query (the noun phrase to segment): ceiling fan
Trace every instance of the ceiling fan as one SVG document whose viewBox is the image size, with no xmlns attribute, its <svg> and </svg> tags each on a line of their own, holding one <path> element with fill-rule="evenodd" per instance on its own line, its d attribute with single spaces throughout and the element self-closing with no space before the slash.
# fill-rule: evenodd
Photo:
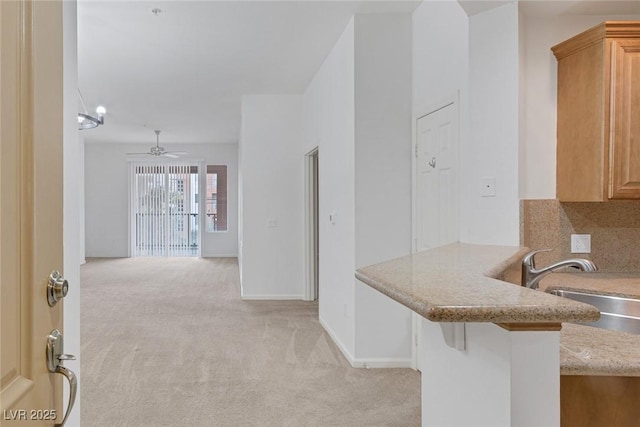
<svg viewBox="0 0 640 427">
<path fill-rule="evenodd" d="M 181 155 L 185 155 L 189 153 L 182 151 L 166 151 L 164 147 L 159 146 L 159 134 L 162 132 L 159 130 L 155 130 L 154 132 L 156 135 L 156 147 L 150 147 L 150 151 L 145 153 L 125 153 L 128 155 L 149 155 L 159 157 L 161 156 L 171 158 L 177 158 Z"/>
</svg>

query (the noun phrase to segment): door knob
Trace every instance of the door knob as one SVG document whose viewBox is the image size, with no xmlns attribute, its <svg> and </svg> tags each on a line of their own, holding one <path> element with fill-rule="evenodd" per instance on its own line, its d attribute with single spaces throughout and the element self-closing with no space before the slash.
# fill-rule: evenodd
<svg viewBox="0 0 640 427">
<path fill-rule="evenodd" d="M 54 270 L 49 277 L 47 289 L 47 297 L 49 306 L 54 307 L 57 303 L 57 302 L 66 296 L 68 292 L 68 281 L 64 279 L 60 272 Z"/>
<path fill-rule="evenodd" d="M 75 360 L 75 356 L 66 354 L 63 354 L 63 338 L 61 332 L 55 328 L 48 336 L 46 353 L 48 370 L 52 373 L 59 373 L 65 376 L 69 382 L 70 394 L 67 409 L 63 419 L 61 423 L 56 423 L 53 427 L 63 427 L 66 422 L 75 402 L 77 390 L 77 378 L 74 372 L 63 366 L 63 360 Z"/>
</svg>

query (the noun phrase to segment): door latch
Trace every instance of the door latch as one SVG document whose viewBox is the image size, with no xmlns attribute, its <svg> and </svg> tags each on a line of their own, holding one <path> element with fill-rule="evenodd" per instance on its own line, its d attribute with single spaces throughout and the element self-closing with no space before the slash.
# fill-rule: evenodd
<svg viewBox="0 0 640 427">
<path fill-rule="evenodd" d="M 70 393 L 68 405 L 63 419 L 61 423 L 56 423 L 53 427 L 63 427 L 66 422 L 75 402 L 77 390 L 77 377 L 72 371 L 65 367 L 63 365 L 64 360 L 76 360 L 75 356 L 67 354 L 63 354 L 63 338 L 61 332 L 55 328 L 48 336 L 46 354 L 48 370 L 52 373 L 58 373 L 64 375 L 69 382 Z"/>
</svg>

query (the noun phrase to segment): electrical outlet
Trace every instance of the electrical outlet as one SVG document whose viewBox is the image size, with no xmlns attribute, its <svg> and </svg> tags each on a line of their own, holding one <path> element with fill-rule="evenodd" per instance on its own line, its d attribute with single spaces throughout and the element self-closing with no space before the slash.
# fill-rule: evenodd
<svg viewBox="0 0 640 427">
<path fill-rule="evenodd" d="M 480 179 L 480 193 L 481 197 L 496 197 L 496 177 L 484 177 Z"/>
<path fill-rule="evenodd" d="M 577 254 L 586 254 L 591 252 L 591 234 L 571 234 L 571 252 Z"/>
</svg>

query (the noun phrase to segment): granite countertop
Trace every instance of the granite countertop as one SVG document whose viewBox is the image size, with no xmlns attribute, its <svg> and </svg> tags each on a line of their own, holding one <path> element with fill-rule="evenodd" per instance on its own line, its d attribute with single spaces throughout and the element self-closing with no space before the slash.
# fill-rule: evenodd
<svg viewBox="0 0 640 427">
<path fill-rule="evenodd" d="M 429 320 L 439 322 L 545 323 L 596 321 L 599 317 L 599 311 L 593 306 L 507 283 L 497 279 L 512 265 L 518 263 L 529 250 L 521 247 L 478 245 L 456 243 L 366 267 L 356 270 L 356 277 L 375 289 L 404 305 Z"/>
<path fill-rule="evenodd" d="M 541 280 L 539 289 L 542 291 L 549 291 L 555 289 L 573 290 L 596 294 L 601 294 L 632 298 L 640 298 L 640 273 L 619 273 L 597 272 L 594 273 L 576 272 L 570 273 L 553 273 L 549 274 Z"/>
<path fill-rule="evenodd" d="M 564 323 L 560 335 L 560 369 L 561 375 L 592 375 L 615 376 L 640 376 L 640 335 L 608 330 L 594 327 Z"/>
<path fill-rule="evenodd" d="M 560 355 L 562 375 L 597 375 L 620 376 L 640 376 L 640 335 L 626 333 L 588 326 L 564 323 L 560 335 L 561 350 Z M 640 273 L 621 273 L 599 272 L 592 273 L 580 272 L 570 273 L 551 273 L 541 280 L 539 290 L 548 291 L 555 289 L 571 290 L 596 294 L 613 295 L 621 297 L 640 298 Z"/>
</svg>

